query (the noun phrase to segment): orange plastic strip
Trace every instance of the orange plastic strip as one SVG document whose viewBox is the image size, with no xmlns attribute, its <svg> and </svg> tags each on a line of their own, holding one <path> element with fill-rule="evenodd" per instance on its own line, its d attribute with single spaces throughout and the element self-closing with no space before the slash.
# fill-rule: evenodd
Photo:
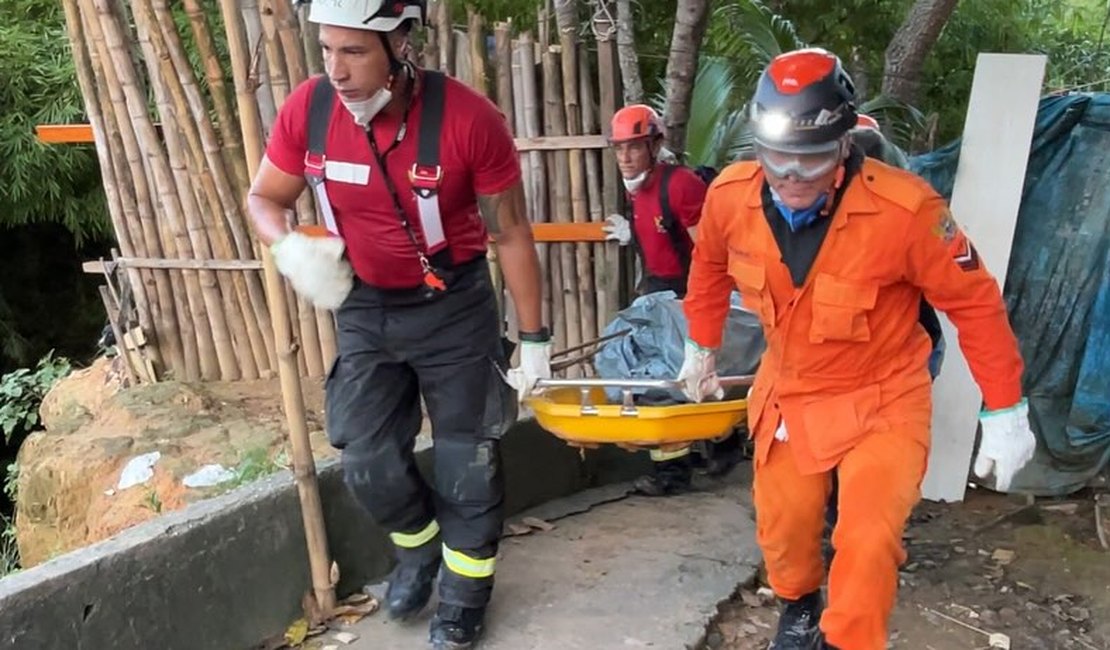
<svg viewBox="0 0 1110 650">
<path fill-rule="evenodd" d="M 39 125 L 35 127 L 37 139 L 41 142 L 47 144 L 93 143 L 94 137 L 91 125 L 87 124 L 75 124 L 71 125 Z"/>
</svg>

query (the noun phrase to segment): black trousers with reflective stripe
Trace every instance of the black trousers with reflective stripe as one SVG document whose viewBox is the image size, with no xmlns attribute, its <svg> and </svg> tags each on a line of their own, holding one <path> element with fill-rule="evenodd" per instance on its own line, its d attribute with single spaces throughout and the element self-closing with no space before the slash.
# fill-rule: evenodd
<svg viewBox="0 0 1110 650">
<path fill-rule="evenodd" d="M 516 397 L 497 371 L 507 365 L 500 335 L 497 308 L 487 263 L 483 259 L 450 280 L 448 291 L 428 299 L 413 292 L 388 292 L 358 283 L 337 313 L 339 355 L 326 381 L 326 429 L 332 445 L 340 449 L 346 484 L 378 524 L 390 532 L 417 533 L 435 517 L 439 524 L 444 545 L 475 558 L 494 558 L 503 524 L 503 480 L 498 443 L 503 431 L 516 419 Z M 481 606 L 488 600 L 493 580 L 465 578 L 443 571 L 439 599 L 452 605 Z M 429 486 L 416 468 L 414 446 L 422 421 L 420 398 L 424 399 L 433 430 L 434 485 Z"/>
</svg>

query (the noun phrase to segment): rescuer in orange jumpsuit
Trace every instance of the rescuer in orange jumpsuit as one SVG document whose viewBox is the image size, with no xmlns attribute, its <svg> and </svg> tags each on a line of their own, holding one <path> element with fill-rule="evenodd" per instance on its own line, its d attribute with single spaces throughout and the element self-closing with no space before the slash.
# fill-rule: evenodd
<svg viewBox="0 0 1110 650">
<path fill-rule="evenodd" d="M 1036 444 L 1021 386 L 1022 363 L 998 284 L 953 219 L 945 202 L 923 179 L 864 156 L 850 142 L 849 131 L 856 123 L 853 87 L 837 56 L 814 48 L 779 55 L 765 69 L 751 104 L 757 159 L 727 167 L 709 189 L 697 235 L 685 307 L 690 329 L 680 377 L 691 400 L 718 394 L 714 350 L 719 344 L 734 282 L 746 307 L 760 316 L 767 343 L 749 398 L 749 427 L 755 442 L 754 496 L 758 537 L 772 588 L 785 603 L 772 649 L 883 650 L 887 643 L 887 621 L 896 596 L 898 566 L 907 558 L 901 544 L 903 528 L 919 496 L 930 442 L 931 391 L 927 361 L 932 343 L 918 319 L 921 296 L 950 317 L 985 404 L 975 473 L 993 477 L 998 490 L 1006 490 L 1014 474 L 1032 457 Z M 832 538 L 836 551 L 829 573 L 827 609 L 820 592 L 826 574 L 820 548 L 825 506 L 834 472 L 839 482 L 839 518 Z"/>
</svg>

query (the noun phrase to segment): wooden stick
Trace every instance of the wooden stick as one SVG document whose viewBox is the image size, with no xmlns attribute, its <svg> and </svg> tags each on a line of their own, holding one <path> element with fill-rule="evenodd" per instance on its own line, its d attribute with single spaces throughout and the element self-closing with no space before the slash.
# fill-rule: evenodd
<svg viewBox="0 0 1110 650">
<path fill-rule="evenodd" d="M 474 11 L 473 7 L 467 7 L 468 21 L 468 41 L 471 70 L 471 86 L 488 97 L 491 96 L 491 91 L 488 72 L 485 24 L 481 15 Z"/>
<path fill-rule="evenodd" d="M 123 142 L 141 223 L 147 254 L 161 255 L 165 247 L 154 215 L 153 198 L 146 170 L 146 143 L 140 146 L 138 133 L 141 119 L 145 117 L 145 104 L 137 117 L 133 119 L 122 81 L 110 53 L 111 49 L 101 22 L 100 13 L 92 0 L 79 0 L 87 32 L 96 46 L 98 59 L 111 100 L 113 114 Z M 164 278 L 169 286 L 158 286 L 159 299 L 163 306 L 162 319 L 158 332 L 167 337 L 164 352 L 177 378 L 191 381 L 200 377 L 200 368 L 195 329 L 190 318 L 184 274 L 176 273 Z M 109 13 L 109 20 L 114 20 Z"/>
<path fill-rule="evenodd" d="M 601 335 L 615 314 L 608 311 L 613 281 L 609 276 L 606 258 L 608 245 L 592 246 L 593 275 L 595 298 L 594 307 L 596 315 L 597 334 Z M 590 133 L 599 130 L 598 113 L 590 71 L 589 56 L 584 46 L 581 47 L 579 61 L 579 74 L 583 132 Z M 603 223 L 606 216 L 603 207 L 601 164 L 599 152 L 591 151 L 583 152 L 585 161 L 590 221 L 594 223 Z"/>
<path fill-rule="evenodd" d="M 163 65 L 179 119 L 193 154 L 193 166 L 201 178 L 204 192 L 208 199 L 210 223 L 216 227 L 209 230 L 214 256 L 227 258 L 250 253 L 250 244 L 234 183 L 226 170 L 217 135 L 209 120 L 207 106 L 201 94 L 166 0 L 154 0 L 151 4 L 172 66 Z M 242 378 L 253 379 L 269 368 L 269 359 L 262 331 L 268 325 L 266 309 L 260 290 L 253 301 L 247 286 L 248 278 L 257 284 L 257 276 L 239 274 L 216 276 L 229 309 L 227 315 L 235 341 Z"/>
<path fill-rule="evenodd" d="M 566 333 L 566 347 L 572 347 L 582 342 L 582 318 L 577 290 L 576 268 L 574 251 L 566 245 L 560 245 L 558 250 Z M 544 99 L 544 124 L 547 134 L 565 135 L 566 122 L 559 71 L 560 65 L 557 50 L 549 47 L 543 55 Z M 551 220 L 558 222 L 571 222 L 570 172 L 568 153 L 562 150 L 550 154 L 553 167 L 550 182 L 554 189 L 554 200 Z"/>
<path fill-rule="evenodd" d="M 123 337 L 123 330 L 119 327 L 118 307 L 114 304 L 107 287 L 102 285 L 98 289 L 104 305 L 109 323 L 117 343 L 117 354 L 122 358 L 129 386 L 136 386 L 139 382 Z"/>
<path fill-rule="evenodd" d="M 305 48 L 300 36 L 297 32 L 297 22 L 289 0 L 262 0 L 261 13 L 264 29 L 269 30 L 275 30 L 280 41 L 290 84 L 295 87 L 307 79 L 309 74 L 305 57 Z"/>
<path fill-rule="evenodd" d="M 474 88 L 473 73 L 474 71 L 471 63 L 470 48 L 468 40 L 464 32 L 457 30 L 452 30 L 452 41 L 455 52 L 455 71 L 453 76 Z"/>
<path fill-rule="evenodd" d="M 314 595 L 317 604 L 323 612 L 331 612 L 337 603 L 330 579 L 331 563 L 313 455 L 308 434 L 303 394 L 292 347 L 290 325 L 288 321 L 282 282 L 268 249 L 263 248 L 264 272 L 278 354 L 283 401 L 293 453 L 294 475 L 300 499 Z M 235 0 L 220 0 L 239 103 L 239 109 L 250 174 L 255 175 L 263 155 L 259 109 L 251 96 L 247 70 L 249 55 L 245 47 L 243 20 Z"/>
<path fill-rule="evenodd" d="M 152 138 L 149 151 L 156 152 L 152 166 L 160 188 L 163 208 L 172 229 L 185 235 L 185 239 L 177 239 L 179 255 L 206 259 L 212 256 L 207 230 L 201 218 L 185 151 L 187 108 L 172 104 L 169 78 L 174 76 L 161 34 L 155 25 L 151 0 L 134 0 L 134 19 L 140 45 L 144 52 L 149 78 L 158 109 L 167 124 L 177 126 L 163 129 L 165 150 Z M 225 318 L 223 296 L 215 272 L 201 271 L 196 274 L 200 301 L 193 304 L 194 323 L 197 328 L 203 379 L 235 380 L 240 378 L 231 329 Z M 163 60 L 170 69 L 169 73 L 159 65 Z M 110 29 L 118 27 L 113 19 Z M 150 135 L 155 134 L 151 124 Z"/>
<path fill-rule="evenodd" d="M 420 65 L 426 69 L 439 69 L 439 48 L 437 20 L 439 9 L 437 0 L 430 0 L 427 7 L 428 20 L 425 25 L 424 36 L 420 54 Z"/>
<path fill-rule="evenodd" d="M 239 11 L 245 27 L 246 39 L 249 54 L 247 59 L 251 79 L 250 84 L 254 90 L 255 98 L 258 104 L 264 133 L 268 134 L 277 114 L 277 106 L 274 100 L 275 91 L 271 86 L 270 55 L 264 52 L 265 46 L 257 0 L 242 0 L 239 4 Z"/>
</svg>

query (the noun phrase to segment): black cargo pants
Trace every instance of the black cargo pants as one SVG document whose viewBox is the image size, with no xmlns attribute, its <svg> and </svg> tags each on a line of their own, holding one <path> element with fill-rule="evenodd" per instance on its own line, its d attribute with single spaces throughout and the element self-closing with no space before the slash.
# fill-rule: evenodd
<svg viewBox="0 0 1110 650">
<path fill-rule="evenodd" d="M 448 291 L 430 298 L 418 291 L 383 291 L 358 282 L 337 313 L 339 355 L 326 380 L 326 427 L 331 444 L 340 450 L 346 484 L 377 524 L 388 530 L 403 562 L 406 550 L 423 548 L 425 557 L 442 542 L 441 602 L 467 607 L 484 606 L 492 590 L 494 561 L 503 524 L 503 482 L 498 439 L 516 417 L 516 397 L 498 373 L 506 364 L 488 263 L 483 258 L 460 267 L 449 279 Z M 418 471 L 413 448 L 422 423 L 420 397 L 424 399 L 433 429 L 434 485 L 429 487 Z"/>
</svg>

